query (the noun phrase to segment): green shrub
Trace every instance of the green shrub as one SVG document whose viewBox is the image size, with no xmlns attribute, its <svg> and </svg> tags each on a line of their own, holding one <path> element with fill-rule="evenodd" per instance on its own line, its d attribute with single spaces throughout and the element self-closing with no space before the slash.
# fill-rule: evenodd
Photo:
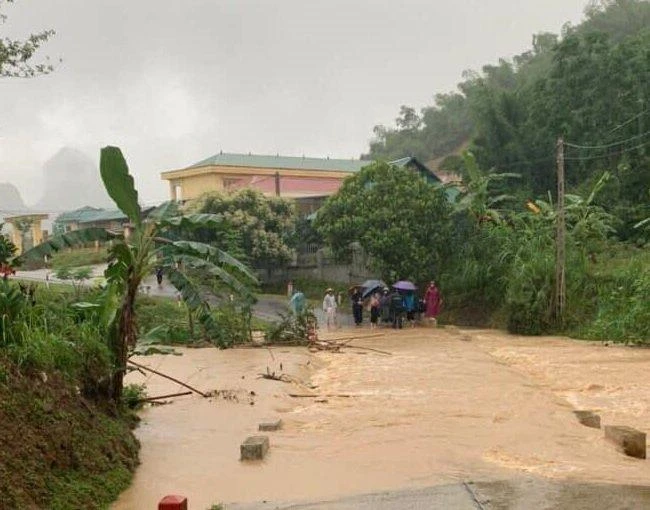
<svg viewBox="0 0 650 510">
<path fill-rule="evenodd" d="M 613 272 L 594 274 L 594 282 L 598 290 L 595 311 L 590 321 L 574 329 L 573 334 L 585 338 L 600 340 L 610 340 L 619 342 L 644 343 L 650 341 L 650 302 L 647 297 L 650 292 L 650 268 L 646 265 L 641 265 L 639 259 L 628 261 L 629 266 L 620 268 L 614 265 Z"/>
<path fill-rule="evenodd" d="M 305 310 L 297 314 L 290 312 L 286 314 L 280 314 L 280 321 L 270 325 L 267 331 L 267 340 L 272 343 L 307 344 L 310 330 L 317 327 L 317 320 L 312 308 L 308 306 Z"/>
<path fill-rule="evenodd" d="M 142 399 L 147 397 L 146 386 L 143 384 L 129 384 L 124 387 L 123 391 L 122 400 L 124 405 L 129 409 L 134 410 L 138 409 L 142 407 Z"/>
<path fill-rule="evenodd" d="M 140 334 L 144 335 L 149 331 L 157 327 L 161 328 L 160 340 L 162 343 L 179 344 L 185 344 L 193 340 L 190 333 L 187 307 L 181 303 L 180 304 L 170 299 L 149 297 L 139 297 L 136 303 L 136 318 Z"/>
</svg>

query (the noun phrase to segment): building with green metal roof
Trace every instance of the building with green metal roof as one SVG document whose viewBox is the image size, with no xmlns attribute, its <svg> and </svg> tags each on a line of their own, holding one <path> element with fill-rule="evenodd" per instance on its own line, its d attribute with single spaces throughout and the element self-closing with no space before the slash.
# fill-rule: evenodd
<svg viewBox="0 0 650 510">
<path fill-rule="evenodd" d="M 184 201 L 196 199 L 205 192 L 234 190 L 248 187 L 261 190 L 265 195 L 301 199 L 329 196 L 337 192 L 345 178 L 356 173 L 371 162 L 366 160 L 258 155 L 252 154 L 234 154 L 221 152 L 182 169 L 163 172 L 160 177 L 169 182 L 171 199 Z M 439 178 L 421 162 L 411 156 L 391 162 L 399 166 L 409 166 L 421 173 L 432 182 L 440 182 Z"/>
<path fill-rule="evenodd" d="M 128 222 L 127 216 L 118 209 L 112 209 L 110 210 L 87 206 L 74 210 L 65 212 L 56 217 L 53 226 L 53 232 L 57 234 L 85 228 L 90 228 L 92 227 L 115 231 L 121 231 Z M 150 207 L 142 210 L 144 217 L 154 208 Z"/>
</svg>

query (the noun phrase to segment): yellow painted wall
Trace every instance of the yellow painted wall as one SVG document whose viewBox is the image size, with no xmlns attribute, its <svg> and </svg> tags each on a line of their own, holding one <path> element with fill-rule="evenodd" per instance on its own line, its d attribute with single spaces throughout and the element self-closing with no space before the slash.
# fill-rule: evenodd
<svg viewBox="0 0 650 510">
<path fill-rule="evenodd" d="M 199 175 L 177 178 L 170 182 L 172 187 L 180 186 L 181 191 L 179 196 L 174 197 L 173 192 L 171 198 L 174 199 L 191 200 L 197 198 L 204 193 L 211 191 L 219 191 L 223 189 L 223 180 L 221 176 L 216 174 L 202 174 L 204 175 Z"/>
</svg>

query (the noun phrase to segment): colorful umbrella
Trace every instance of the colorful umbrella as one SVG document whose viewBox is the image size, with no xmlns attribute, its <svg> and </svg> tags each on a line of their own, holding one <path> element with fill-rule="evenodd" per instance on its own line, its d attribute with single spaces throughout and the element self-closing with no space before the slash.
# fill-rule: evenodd
<svg viewBox="0 0 650 510">
<path fill-rule="evenodd" d="M 407 291 L 415 291 L 417 288 L 412 282 L 404 280 L 405 281 L 399 281 L 393 284 L 392 287 L 398 290 Z"/>
<path fill-rule="evenodd" d="M 363 298 L 367 297 L 371 294 L 377 289 L 386 287 L 386 285 L 383 281 L 379 280 L 367 280 L 361 285 L 362 289 L 362 294 Z"/>
</svg>

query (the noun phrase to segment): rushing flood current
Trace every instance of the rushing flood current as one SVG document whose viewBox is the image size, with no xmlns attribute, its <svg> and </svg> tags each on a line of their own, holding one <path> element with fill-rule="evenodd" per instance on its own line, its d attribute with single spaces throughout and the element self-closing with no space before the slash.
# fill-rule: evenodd
<svg viewBox="0 0 650 510">
<path fill-rule="evenodd" d="M 218 502 L 311 499 L 382 490 L 435 485 L 466 480 L 501 480 L 529 474 L 559 480 L 646 484 L 650 479 L 648 462 L 626 457 L 604 441 L 602 431 L 581 426 L 573 416 L 572 409 L 595 409 L 601 416 L 603 424 L 623 424 L 645 431 L 650 420 L 650 350 L 619 347 L 547 337 L 521 338 L 494 331 L 466 331 L 447 329 L 378 330 L 383 335 L 353 340 L 353 344 L 388 351 L 393 355 L 350 349 L 342 353 L 309 353 L 303 348 L 243 349 L 221 351 L 214 349 L 185 349 L 182 356 L 152 356 L 139 361 L 205 390 L 231 390 L 209 399 L 193 396 L 177 398 L 171 404 L 145 409 L 137 433 L 142 444 L 141 461 L 132 485 L 112 508 L 116 510 L 154 508 L 161 497 L 171 493 L 187 495 L 192 508 L 202 509 Z M 284 430 L 269 433 L 272 446 L 264 462 L 240 463 L 239 444 L 248 436 L 257 434 L 257 423 L 282 418 Z M 149 396 L 176 392 L 180 388 L 169 380 L 132 373 L 128 382 L 146 382 Z M 294 376 L 298 382 L 286 383 L 258 378 L 258 373 L 280 371 L 280 363 L 284 373 Z M 290 397 L 288 393 L 329 395 L 323 399 Z M 338 336 L 355 335 L 355 330 L 342 330 Z"/>
</svg>

